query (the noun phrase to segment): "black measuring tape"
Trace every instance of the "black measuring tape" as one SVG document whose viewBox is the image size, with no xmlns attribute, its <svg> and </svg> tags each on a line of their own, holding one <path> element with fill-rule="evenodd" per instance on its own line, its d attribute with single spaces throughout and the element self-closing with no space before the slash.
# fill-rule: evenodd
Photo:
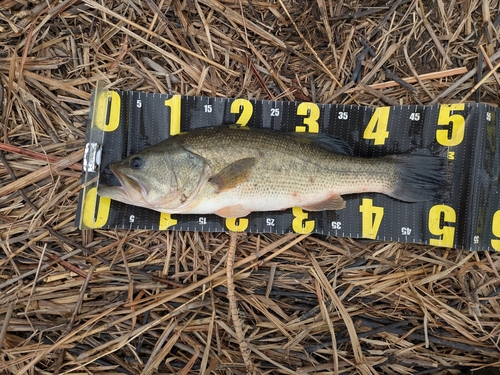
<svg viewBox="0 0 500 375">
<path fill-rule="evenodd" d="M 120 228 L 162 230 L 270 232 L 277 233 L 317 233 L 329 235 L 403 242 L 410 242 L 475 250 L 500 250 L 500 130 L 498 109 L 486 104 L 457 104 L 433 106 L 402 106 L 373 108 L 360 106 L 328 105 L 312 103 L 201 97 L 101 90 L 94 91 L 84 160 L 83 187 L 80 197 L 76 221 L 78 228 Z M 445 202 L 404 203 L 381 194 L 368 193 L 343 197 L 347 202 L 346 208 L 340 211 L 307 212 L 297 207 L 281 212 L 254 212 L 244 218 L 226 219 L 213 215 L 170 215 L 101 198 L 97 194 L 96 183 L 117 184 L 114 176 L 104 171 L 108 164 L 126 157 L 173 135 L 198 128 L 231 124 L 289 132 L 319 132 L 331 134 L 344 140 L 352 146 L 355 156 L 371 157 L 418 152 L 439 155 L 447 155 L 453 170 L 450 198 Z"/>
</svg>

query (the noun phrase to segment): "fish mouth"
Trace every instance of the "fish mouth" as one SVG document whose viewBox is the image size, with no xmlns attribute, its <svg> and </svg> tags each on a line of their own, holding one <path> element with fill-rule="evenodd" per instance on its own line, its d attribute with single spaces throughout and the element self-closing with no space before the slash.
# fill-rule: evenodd
<svg viewBox="0 0 500 375">
<path fill-rule="evenodd" d="M 144 200 L 145 189 L 141 185 L 136 179 L 120 172 L 112 163 L 109 167 L 112 172 L 120 182 L 120 186 L 116 186 L 98 185 L 98 194 L 124 203 L 135 204 Z"/>
</svg>

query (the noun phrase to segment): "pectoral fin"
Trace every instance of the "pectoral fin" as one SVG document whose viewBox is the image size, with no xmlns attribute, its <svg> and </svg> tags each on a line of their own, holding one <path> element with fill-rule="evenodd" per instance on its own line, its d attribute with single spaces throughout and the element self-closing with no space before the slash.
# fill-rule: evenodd
<svg viewBox="0 0 500 375">
<path fill-rule="evenodd" d="M 341 196 L 336 194 L 333 194 L 327 199 L 311 205 L 300 207 L 303 209 L 309 211 L 313 211 L 334 210 L 339 210 L 345 208 L 346 203 Z"/>
<path fill-rule="evenodd" d="M 224 168 L 215 175 L 209 178 L 209 182 L 213 184 L 217 187 L 217 192 L 221 192 L 235 187 L 238 185 L 247 181 L 252 167 L 255 166 L 256 158 L 246 158 L 238 160 L 230 164 Z"/>
</svg>

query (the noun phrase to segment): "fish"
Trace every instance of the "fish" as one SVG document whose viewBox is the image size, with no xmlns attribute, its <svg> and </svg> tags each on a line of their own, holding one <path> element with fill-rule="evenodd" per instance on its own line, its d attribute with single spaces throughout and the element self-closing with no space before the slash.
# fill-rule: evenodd
<svg viewBox="0 0 500 375">
<path fill-rule="evenodd" d="M 448 178 L 447 161 L 446 157 L 417 154 L 403 154 L 372 158 L 352 156 L 351 146 L 341 139 L 321 133 L 290 133 L 236 126 L 218 126 L 198 129 L 172 136 L 120 161 L 109 164 L 109 168 L 119 180 L 120 186 L 98 185 L 98 195 L 125 203 L 171 214 L 215 214 L 225 218 L 240 218 L 257 211 L 279 211 L 298 206 L 307 211 L 342 210 L 346 204 L 342 196 L 363 193 L 380 193 L 405 202 L 444 201 L 448 188 Z"/>
</svg>

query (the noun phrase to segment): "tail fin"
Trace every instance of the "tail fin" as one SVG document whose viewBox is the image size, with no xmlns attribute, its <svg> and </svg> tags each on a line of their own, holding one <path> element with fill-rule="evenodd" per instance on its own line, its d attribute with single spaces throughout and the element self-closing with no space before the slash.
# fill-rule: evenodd
<svg viewBox="0 0 500 375">
<path fill-rule="evenodd" d="M 450 193 L 450 172 L 448 166 L 448 160 L 444 157 L 411 154 L 387 156 L 395 162 L 398 182 L 393 192 L 389 195 L 397 199 L 408 202 L 419 202 L 428 201 L 441 202 L 449 197 Z"/>
</svg>

